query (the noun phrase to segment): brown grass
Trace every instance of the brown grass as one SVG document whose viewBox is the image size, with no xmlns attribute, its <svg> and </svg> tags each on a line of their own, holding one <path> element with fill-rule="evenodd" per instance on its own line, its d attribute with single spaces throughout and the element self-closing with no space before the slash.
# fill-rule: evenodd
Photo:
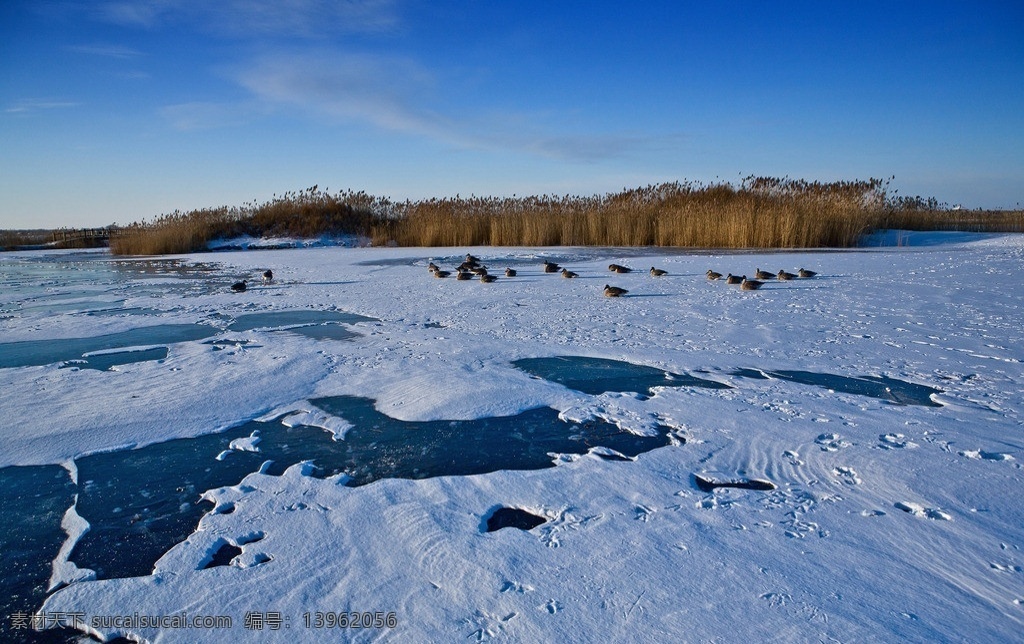
<svg viewBox="0 0 1024 644">
<path fill-rule="evenodd" d="M 422 246 L 661 246 L 715 248 L 791 248 L 855 246 L 863 235 L 882 228 L 1013 231 L 1024 232 L 1024 211 L 991 212 L 944 209 L 932 200 L 887 197 L 888 183 L 879 179 L 828 183 L 750 176 L 737 187 L 730 184 L 665 183 L 599 196 L 462 197 L 399 202 L 350 191 L 331 195 L 315 186 L 303 192 L 289 193 L 265 203 L 174 213 L 127 227 L 110 242 L 114 254 L 160 254 L 203 251 L 210 240 L 241 235 L 274 236 L 361 235 L 376 245 Z"/>
<path fill-rule="evenodd" d="M 41 246 L 50 241 L 52 231 L 40 229 L 33 230 L 0 230 L 0 251 L 14 250 L 22 247 Z"/>
</svg>

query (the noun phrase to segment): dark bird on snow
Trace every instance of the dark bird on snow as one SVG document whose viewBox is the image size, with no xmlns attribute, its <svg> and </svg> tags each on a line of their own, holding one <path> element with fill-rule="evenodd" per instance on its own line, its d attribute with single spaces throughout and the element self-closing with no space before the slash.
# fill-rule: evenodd
<svg viewBox="0 0 1024 644">
<path fill-rule="evenodd" d="M 757 267 L 755 274 L 755 280 L 765 280 L 772 279 L 776 276 L 766 271 L 763 271 Z"/>
<path fill-rule="evenodd" d="M 505 276 L 508 277 L 515 277 L 517 274 L 516 270 L 515 270 L 511 268 L 506 268 L 505 271 Z"/>
<path fill-rule="evenodd" d="M 428 265 L 428 271 L 433 272 L 440 270 L 438 266 L 432 262 L 431 261 Z"/>
<path fill-rule="evenodd" d="M 716 280 L 720 279 L 724 276 L 720 273 L 715 272 L 710 269 L 706 272 L 707 279 L 712 280 Z"/>
<path fill-rule="evenodd" d="M 475 274 L 479 276 L 485 275 L 489 274 L 485 266 L 476 266 L 478 267 L 471 268 L 470 271 Z"/>
<path fill-rule="evenodd" d="M 273 280 L 273 274 L 272 270 L 268 269 L 263 273 L 262 278 L 264 284 L 270 284 Z"/>
<path fill-rule="evenodd" d="M 544 260 L 544 272 L 551 273 L 557 272 L 562 268 L 558 264 Z"/>
<path fill-rule="evenodd" d="M 741 283 L 740 288 L 743 290 L 756 290 L 760 288 L 764 283 L 764 282 L 756 280 L 749 280 L 744 276 Z"/>
<path fill-rule="evenodd" d="M 607 297 L 618 297 L 627 294 L 628 290 L 617 287 L 605 285 L 603 293 Z"/>
<path fill-rule="evenodd" d="M 609 264 L 609 270 L 613 272 L 622 274 L 623 273 L 628 273 L 632 271 L 632 269 L 621 265 L 615 264 Z"/>
<path fill-rule="evenodd" d="M 247 280 L 243 280 L 235 283 L 230 287 L 232 291 L 237 292 L 242 292 L 246 291 L 247 287 Z"/>
<path fill-rule="evenodd" d="M 493 282 L 497 280 L 496 276 L 484 273 L 480 275 L 480 281 L 484 283 L 489 283 Z"/>
<path fill-rule="evenodd" d="M 450 276 L 452 274 L 448 271 L 441 270 L 437 270 L 433 272 L 435 277 L 440 278 L 445 278 Z"/>
<path fill-rule="evenodd" d="M 800 268 L 797 275 L 801 278 L 810 278 L 816 276 L 817 272 L 804 269 L 805 268 Z"/>
<path fill-rule="evenodd" d="M 658 269 L 654 267 L 651 267 L 650 272 L 651 275 L 657 277 L 666 275 L 667 271 L 662 269 Z"/>
<path fill-rule="evenodd" d="M 470 263 L 479 263 L 480 259 L 470 254 L 467 254 L 465 258 L 465 262 Z"/>
<path fill-rule="evenodd" d="M 795 279 L 797 276 L 796 274 L 790 273 L 780 269 L 780 270 L 777 276 L 777 280 L 786 281 Z"/>
<path fill-rule="evenodd" d="M 729 273 L 726 278 L 726 284 L 740 284 L 744 278 L 742 277 L 733 275 Z"/>
<path fill-rule="evenodd" d="M 572 271 L 566 270 L 568 269 L 563 268 L 561 272 L 562 277 L 565 278 L 574 278 L 578 277 L 578 274 Z"/>
<path fill-rule="evenodd" d="M 457 280 L 471 280 L 475 276 L 471 272 L 463 270 L 459 270 L 457 273 Z"/>
</svg>

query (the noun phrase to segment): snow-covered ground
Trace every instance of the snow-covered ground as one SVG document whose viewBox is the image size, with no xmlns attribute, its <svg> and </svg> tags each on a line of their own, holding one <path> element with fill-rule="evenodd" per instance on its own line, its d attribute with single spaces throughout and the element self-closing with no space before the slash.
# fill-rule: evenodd
<svg viewBox="0 0 1024 644">
<path fill-rule="evenodd" d="M 308 465 L 294 465 L 281 477 L 255 472 L 233 486 L 204 492 L 216 508 L 145 577 L 93 580 L 70 562 L 68 543 L 54 563 L 54 585 L 78 579 L 47 598 L 44 613 L 95 616 L 232 616 L 232 629 L 97 627 L 95 633 L 170 642 L 321 640 L 451 641 L 502 638 L 508 641 L 1014 640 L 1024 631 L 1024 290 L 1018 276 L 1024 257 L 1024 236 L 899 233 L 854 251 L 713 254 L 641 249 L 390 249 L 333 247 L 206 254 L 181 258 L 218 269 L 186 278 L 193 289 L 171 288 L 183 278 L 153 275 L 143 292 L 106 288 L 89 297 L 152 314 L 87 316 L 24 305 L 16 288 L 0 295 L 3 343 L 100 336 L 146 325 L 206 323 L 218 345 L 199 340 L 170 343 L 167 358 L 98 369 L 61 369 L 55 364 L 0 369 L 2 466 L 63 463 L 83 454 L 215 432 L 258 417 L 319 427 L 342 440 L 349 425 L 307 401 L 344 394 L 373 398 L 380 413 L 410 421 L 510 416 L 535 407 L 552 407 L 568 419 L 600 418 L 640 434 L 662 424 L 672 428 L 676 443 L 622 462 L 592 455 L 552 455 L 556 468 L 413 480 L 387 479 L 352 488 L 342 478 L 313 478 Z M 537 378 L 509 364 L 513 359 L 582 355 L 625 361 L 726 383 L 732 388 L 670 387 L 589 395 Z M 250 312 L 333 308 L 371 318 L 349 325 L 360 337 L 340 342 L 260 329 L 228 331 L 224 320 Z M 932 406 L 906 405 L 776 378 L 743 377 L 737 369 L 885 377 L 933 387 Z M 769 283 L 754 293 L 704 279 L 706 269 L 751 276 L 756 269 L 816 270 L 817 278 Z M 489 284 L 431 277 L 428 261 L 451 269 L 470 251 L 498 274 L 510 265 L 519 275 Z M 522 508 L 547 520 L 536 528 L 486 531 L 486 518 L 499 506 Z M 350 611 L 394 613 L 395 627 L 342 628 L 325 616 Z M 775 490 L 698 489 L 694 474 L 725 480 L 758 479 L 773 482 Z M 202 569 L 225 543 L 242 551 L 227 565 Z M 576 280 L 541 272 L 547 258 L 581 274 Z M 70 544 L 85 531 L 72 509 L 66 521 Z M 605 283 L 630 290 L 625 298 L 602 297 Z M 607 271 L 613 261 L 639 270 L 622 276 Z M 227 286 L 245 276 L 251 287 L 239 295 Z M 237 449 L 260 450 L 256 437 L 238 441 Z M 269 267 L 276 280 L 263 286 L 258 276 Z M 669 271 L 657 279 L 646 272 L 652 265 Z"/>
</svg>

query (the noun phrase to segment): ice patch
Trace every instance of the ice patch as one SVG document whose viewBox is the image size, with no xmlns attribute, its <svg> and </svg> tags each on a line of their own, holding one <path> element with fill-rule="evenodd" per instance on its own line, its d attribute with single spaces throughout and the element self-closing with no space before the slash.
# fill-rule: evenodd
<svg viewBox="0 0 1024 644">
<path fill-rule="evenodd" d="M 260 452 L 258 445 L 262 440 L 259 434 L 259 430 L 254 430 L 249 437 L 233 439 L 229 445 L 229 449 L 237 451 Z M 218 454 L 218 460 L 222 460 L 219 456 Z"/>
<path fill-rule="evenodd" d="M 51 592 L 60 587 L 79 581 L 95 579 L 95 572 L 91 570 L 80 568 L 68 559 L 78 541 L 90 528 L 88 521 L 78 515 L 75 503 L 66 512 L 61 523 L 61 527 L 67 536 L 57 556 L 52 562 L 52 572 L 47 590 L 47 592 Z M 77 494 L 75 498 L 77 504 Z"/>
<path fill-rule="evenodd" d="M 281 423 L 288 427 L 307 426 L 320 428 L 332 433 L 334 441 L 344 440 L 346 432 L 353 427 L 351 423 L 343 419 L 313 407 L 311 410 L 301 409 L 281 419 Z"/>
<path fill-rule="evenodd" d="M 483 520 L 486 526 L 485 532 L 493 532 L 510 527 L 528 531 L 547 522 L 547 518 L 539 516 L 521 508 L 505 507 L 497 507 L 488 513 Z"/>
</svg>

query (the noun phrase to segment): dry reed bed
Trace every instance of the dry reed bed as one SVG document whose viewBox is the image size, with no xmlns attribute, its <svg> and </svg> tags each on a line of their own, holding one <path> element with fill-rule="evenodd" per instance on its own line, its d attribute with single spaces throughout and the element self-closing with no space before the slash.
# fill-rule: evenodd
<svg viewBox="0 0 1024 644">
<path fill-rule="evenodd" d="M 887 182 L 878 179 L 826 183 L 750 176 L 738 186 L 728 184 L 666 183 L 600 196 L 461 197 L 400 202 L 351 191 L 330 194 L 315 187 L 273 198 L 270 202 L 174 213 L 124 228 L 110 243 L 114 254 L 161 254 L 203 251 L 211 240 L 242 235 L 311 237 L 326 234 L 363 236 L 376 245 L 422 246 L 662 246 L 716 248 L 778 248 L 849 247 L 857 244 L 862 235 L 881 228 L 1024 231 L 1024 212 L 951 211 L 941 208 L 931 200 L 886 197 Z"/>
</svg>

